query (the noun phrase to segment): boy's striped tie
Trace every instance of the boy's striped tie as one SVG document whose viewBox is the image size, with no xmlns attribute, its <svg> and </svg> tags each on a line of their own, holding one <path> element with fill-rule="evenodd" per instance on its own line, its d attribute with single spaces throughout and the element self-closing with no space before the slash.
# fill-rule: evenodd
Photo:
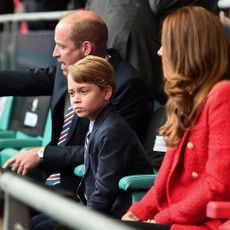
<svg viewBox="0 0 230 230">
<path fill-rule="evenodd" d="M 67 138 L 69 129 L 70 129 L 71 123 L 74 116 L 74 109 L 73 111 L 72 107 L 69 107 L 66 114 L 64 118 L 64 122 L 63 124 L 62 131 L 59 138 L 57 146 L 63 146 Z M 52 174 L 47 178 L 46 183 L 48 185 L 56 185 L 60 183 L 60 173 L 54 173 L 56 174 Z"/>
</svg>

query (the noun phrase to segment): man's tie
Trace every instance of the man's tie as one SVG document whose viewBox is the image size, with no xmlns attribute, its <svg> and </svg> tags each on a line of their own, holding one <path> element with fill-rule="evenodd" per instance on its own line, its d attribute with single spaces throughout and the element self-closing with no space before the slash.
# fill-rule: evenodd
<svg viewBox="0 0 230 230">
<path fill-rule="evenodd" d="M 73 111 L 72 107 L 69 107 L 66 114 L 64 118 L 64 121 L 62 129 L 58 142 L 57 146 L 64 146 L 64 144 L 67 138 L 69 129 L 70 129 L 71 123 L 74 116 L 74 109 Z M 54 173 L 56 174 L 52 174 L 47 178 L 46 183 L 48 185 L 56 185 L 60 183 L 60 173 Z"/>
<path fill-rule="evenodd" d="M 72 107 L 69 107 L 66 114 L 64 118 L 64 124 L 63 122 L 62 132 L 60 134 L 59 140 L 57 145 L 59 146 L 63 145 L 67 138 L 68 132 L 70 128 L 72 120 L 74 115 L 74 111 L 73 111 Z"/>
</svg>

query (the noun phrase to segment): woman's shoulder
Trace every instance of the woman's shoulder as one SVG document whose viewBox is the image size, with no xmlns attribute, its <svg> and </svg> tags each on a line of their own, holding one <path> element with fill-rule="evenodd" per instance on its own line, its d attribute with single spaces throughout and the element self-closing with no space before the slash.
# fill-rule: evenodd
<svg viewBox="0 0 230 230">
<path fill-rule="evenodd" d="M 216 97 L 227 95 L 227 96 L 229 95 L 230 97 L 230 80 L 224 80 L 220 81 L 214 85 L 209 94 L 211 96 L 218 96 Z"/>
</svg>

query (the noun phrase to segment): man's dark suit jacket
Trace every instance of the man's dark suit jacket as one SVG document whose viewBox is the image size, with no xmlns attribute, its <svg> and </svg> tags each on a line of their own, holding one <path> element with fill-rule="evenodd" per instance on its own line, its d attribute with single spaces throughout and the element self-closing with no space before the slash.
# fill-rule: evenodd
<svg viewBox="0 0 230 230">
<path fill-rule="evenodd" d="M 149 0 L 150 5 L 152 10 L 156 16 L 164 16 L 177 9 L 184 6 L 192 6 L 194 5 L 203 7 L 211 11 L 216 14 L 220 13 L 217 5 L 218 0 Z"/>
<path fill-rule="evenodd" d="M 128 175 L 152 173 L 152 167 L 145 151 L 137 136 L 120 115 L 119 115 L 114 106 L 108 104 L 97 117 L 90 135 L 88 149 L 84 151 L 86 155 L 84 180 L 87 199 L 87 206 L 107 214 L 120 218 L 128 209 L 131 204 L 131 194 L 123 191 L 119 190 L 118 186 L 119 180 L 123 177 Z"/>
<path fill-rule="evenodd" d="M 148 0 L 116 0 L 112 1 L 98 0 L 88 0 L 86 6 L 87 9 L 94 11 L 103 18 L 106 23 L 109 32 L 108 43 L 108 47 L 117 49 L 125 60 L 127 60 L 131 65 L 137 69 L 147 85 L 149 97 L 153 100 L 157 100 L 162 103 L 164 103 L 166 98 L 163 92 L 163 81 L 161 67 L 161 58 L 156 54 L 160 47 L 159 32 L 157 27 L 158 23 L 157 19 L 151 10 Z"/>
<path fill-rule="evenodd" d="M 82 163 L 83 163 L 83 148 L 85 136 L 88 128 L 88 120 L 79 118 L 75 115 L 64 147 L 57 146 L 59 135 L 61 131 L 63 122 L 63 117 L 64 103 L 67 90 L 67 81 L 61 70 L 61 69 L 58 63 L 57 66 L 50 67 L 46 69 L 41 69 L 21 72 L 17 71 L 0 71 L 0 96 L 5 96 L 9 95 L 18 96 L 28 96 L 51 95 L 52 97 L 51 107 L 52 117 L 52 132 L 50 144 L 45 149 L 43 162 L 41 166 L 44 167 L 48 174 L 56 172 L 61 172 L 61 187 L 65 189 L 75 191 L 76 189 L 76 177 L 74 177 L 73 172 L 74 167 Z M 135 69 L 127 62 L 114 50 L 108 50 L 108 53 L 111 57 L 110 62 L 114 68 L 115 72 L 117 88 L 115 92 L 114 103 L 117 109 L 133 129 L 141 136 L 145 128 L 148 115 L 146 88 Z M 44 181 L 47 175 L 44 175 Z"/>
</svg>

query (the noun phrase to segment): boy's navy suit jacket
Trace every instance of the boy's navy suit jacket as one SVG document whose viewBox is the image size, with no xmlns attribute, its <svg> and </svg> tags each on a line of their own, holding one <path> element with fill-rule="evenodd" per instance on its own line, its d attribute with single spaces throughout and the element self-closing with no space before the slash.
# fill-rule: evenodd
<svg viewBox="0 0 230 230">
<path fill-rule="evenodd" d="M 127 210 L 131 204 L 131 194 L 123 191 L 119 190 L 118 185 L 120 179 L 125 176 L 135 174 L 141 174 L 152 173 L 152 166 L 151 166 L 146 153 L 143 147 L 135 133 L 128 125 L 125 121 L 111 104 L 108 104 L 97 117 L 89 138 L 89 146 L 85 152 L 85 173 L 84 178 L 85 190 L 87 198 L 87 206 L 97 210 L 114 216 L 120 218 Z"/>
</svg>

